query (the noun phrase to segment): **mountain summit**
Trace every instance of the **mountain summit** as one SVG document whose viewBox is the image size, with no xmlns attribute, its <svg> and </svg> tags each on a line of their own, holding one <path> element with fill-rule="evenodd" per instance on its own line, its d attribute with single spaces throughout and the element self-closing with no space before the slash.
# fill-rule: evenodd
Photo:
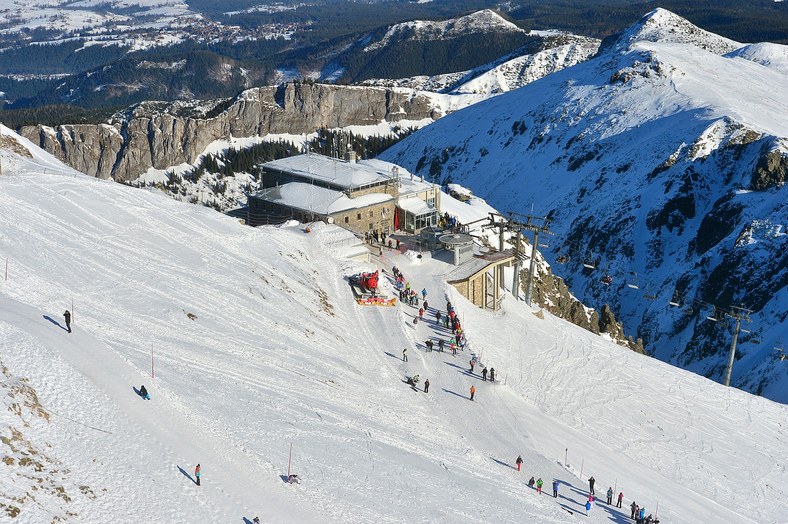
<svg viewBox="0 0 788 524">
<path fill-rule="evenodd" d="M 551 258 L 566 255 L 570 262 L 553 268 L 586 304 L 597 307 L 609 302 L 619 320 L 644 339 L 647 350 L 661 359 L 721 381 L 724 375 L 735 324 L 722 322 L 733 306 L 752 309 L 750 334 L 740 333 L 732 384 L 786 402 L 788 398 L 786 367 L 774 364 L 788 313 L 788 241 L 785 179 L 788 171 L 788 101 L 783 95 L 788 79 L 784 66 L 785 46 L 747 47 L 698 29 L 674 14 L 658 8 L 612 39 L 594 58 L 448 116 L 423 129 L 385 153 L 384 157 L 430 179 L 462 183 L 502 211 L 533 212 L 550 216 L 556 237 Z M 614 279 L 609 286 L 599 282 L 605 272 Z"/>
</svg>

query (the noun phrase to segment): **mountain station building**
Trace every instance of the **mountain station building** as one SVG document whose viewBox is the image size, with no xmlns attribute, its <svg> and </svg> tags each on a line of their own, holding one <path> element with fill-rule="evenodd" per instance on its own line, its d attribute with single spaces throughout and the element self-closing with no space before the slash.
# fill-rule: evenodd
<svg viewBox="0 0 788 524">
<path fill-rule="evenodd" d="M 414 176 L 399 166 L 378 160 L 355 161 L 353 157 L 343 160 L 311 153 L 276 160 L 262 164 L 262 190 L 249 196 L 249 223 L 254 226 L 266 223 L 269 217 L 290 218 L 306 223 L 319 220 L 344 227 L 361 234 L 374 232 L 390 234 L 396 230 L 416 233 L 424 228 L 437 225 L 440 213 L 440 188 Z"/>
</svg>

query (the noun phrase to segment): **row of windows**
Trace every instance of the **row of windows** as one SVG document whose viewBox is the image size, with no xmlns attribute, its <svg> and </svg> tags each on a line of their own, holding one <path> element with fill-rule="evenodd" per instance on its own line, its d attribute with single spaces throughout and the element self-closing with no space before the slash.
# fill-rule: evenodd
<svg viewBox="0 0 788 524">
<path fill-rule="evenodd" d="M 362 215 L 366 215 L 366 218 L 374 218 L 374 214 L 376 213 L 371 209 L 363 212 L 361 211 L 357 212 L 356 216 L 356 220 L 362 220 Z M 381 218 L 385 219 L 388 214 L 388 208 L 384 206 L 381 210 Z M 344 224 L 349 224 L 350 219 L 350 215 L 345 215 L 344 220 Z M 370 229 L 372 225 L 370 222 Z"/>
</svg>

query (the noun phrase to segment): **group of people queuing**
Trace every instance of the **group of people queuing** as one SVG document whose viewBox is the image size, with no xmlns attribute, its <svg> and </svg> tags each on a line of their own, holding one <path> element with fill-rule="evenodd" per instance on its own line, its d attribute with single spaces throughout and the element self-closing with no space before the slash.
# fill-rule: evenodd
<svg viewBox="0 0 788 524">
<path fill-rule="evenodd" d="M 454 233 L 459 233 L 462 229 L 462 225 L 456 217 L 452 216 L 446 211 L 444 214 L 440 216 L 439 222 L 438 224 L 440 228 L 445 229 L 450 229 Z"/>
<path fill-rule="evenodd" d="M 377 229 L 372 231 L 368 231 L 364 233 L 364 241 L 369 244 L 381 244 L 381 254 L 382 252 L 382 247 L 387 247 L 390 249 L 400 249 L 401 241 L 392 237 L 385 232 L 379 232 Z"/>
</svg>

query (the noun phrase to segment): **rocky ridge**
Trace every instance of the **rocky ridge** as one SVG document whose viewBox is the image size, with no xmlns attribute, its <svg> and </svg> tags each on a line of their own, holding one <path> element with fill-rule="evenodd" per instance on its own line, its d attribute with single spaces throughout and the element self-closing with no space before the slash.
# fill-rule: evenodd
<svg viewBox="0 0 788 524">
<path fill-rule="evenodd" d="M 91 176 L 120 181 L 134 180 L 149 168 L 165 169 L 178 164 L 195 162 L 208 145 L 215 140 L 283 133 L 294 134 L 312 133 L 321 128 L 336 128 L 410 120 L 437 119 L 445 114 L 437 100 L 414 90 L 292 83 L 279 87 L 264 87 L 247 90 L 234 99 L 195 103 L 142 103 L 119 115 L 106 124 L 76 124 L 53 127 L 39 125 L 22 127 L 20 134 L 68 165 Z"/>
</svg>

